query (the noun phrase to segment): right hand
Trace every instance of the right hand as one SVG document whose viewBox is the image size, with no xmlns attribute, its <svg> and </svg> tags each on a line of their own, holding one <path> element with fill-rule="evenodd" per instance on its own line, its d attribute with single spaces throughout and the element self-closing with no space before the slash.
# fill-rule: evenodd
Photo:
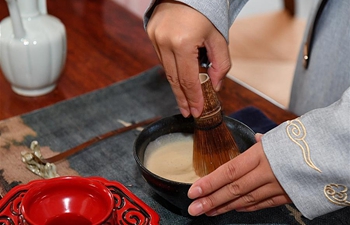
<svg viewBox="0 0 350 225">
<path fill-rule="evenodd" d="M 271 207 L 282 205 L 287 203 L 291 203 L 291 200 L 278 181 L 273 172 L 263 149 L 261 141 L 262 135 L 258 133 L 255 137 L 258 142 L 243 153 L 219 167 L 218 169 L 196 181 L 191 187 L 188 192 L 188 197 L 194 200 L 189 207 L 188 211 L 191 216 L 198 216 L 205 213 L 208 216 L 215 216 L 233 210 L 244 212 L 249 212 Z"/>
<path fill-rule="evenodd" d="M 147 32 L 152 42 L 160 60 L 163 65 L 166 75 L 174 93 L 181 113 L 186 117 L 190 116 L 199 117 L 202 112 L 204 103 L 199 77 L 198 58 L 198 48 L 205 47 L 207 51 L 208 59 L 213 65 L 207 70 L 216 91 L 220 89 L 221 83 L 231 66 L 229 55 L 228 46 L 226 40 L 210 21 L 202 14 L 194 9 L 182 3 L 172 0 L 163 0 L 156 6 L 147 26 Z"/>
</svg>

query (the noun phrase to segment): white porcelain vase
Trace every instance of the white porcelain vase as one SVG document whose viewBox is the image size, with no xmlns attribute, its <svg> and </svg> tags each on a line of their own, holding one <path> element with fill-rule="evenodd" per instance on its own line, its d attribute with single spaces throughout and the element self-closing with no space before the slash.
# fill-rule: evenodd
<svg viewBox="0 0 350 225">
<path fill-rule="evenodd" d="M 29 96 L 37 96 L 47 94 L 53 90 L 65 64 L 67 48 L 66 33 L 63 23 L 56 17 L 47 14 L 46 4 L 46 0 L 6 0 L 8 5 L 10 16 L 1 21 L 0 28 L 0 66 L 5 77 L 11 85 L 13 91 L 20 95 Z"/>
</svg>

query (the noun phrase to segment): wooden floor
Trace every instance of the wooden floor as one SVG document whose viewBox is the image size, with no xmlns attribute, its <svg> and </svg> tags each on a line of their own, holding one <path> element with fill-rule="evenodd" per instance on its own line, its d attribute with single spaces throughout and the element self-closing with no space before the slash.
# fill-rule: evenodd
<svg viewBox="0 0 350 225">
<path fill-rule="evenodd" d="M 229 77 L 262 95 L 284 109 L 288 106 L 291 87 L 297 56 L 299 51 L 306 22 L 302 19 L 296 17 L 292 17 L 285 11 L 280 11 L 237 19 L 230 29 L 230 50 L 232 66 L 229 72 Z"/>
</svg>

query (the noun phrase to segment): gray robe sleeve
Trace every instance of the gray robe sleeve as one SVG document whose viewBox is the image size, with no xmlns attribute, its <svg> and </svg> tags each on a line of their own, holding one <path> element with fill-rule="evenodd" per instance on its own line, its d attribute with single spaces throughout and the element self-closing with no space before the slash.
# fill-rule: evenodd
<svg viewBox="0 0 350 225">
<path fill-rule="evenodd" d="M 290 110 L 299 115 L 305 114 L 296 120 L 286 122 L 266 134 L 262 140 L 265 153 L 277 178 L 296 206 L 304 216 L 311 219 L 350 205 L 350 147 L 350 64 L 348 60 L 350 56 L 350 34 L 349 30 L 350 24 L 349 16 L 350 4 L 345 1 L 328 1 L 323 13 L 317 25 L 308 69 L 303 68 L 302 61 L 302 50 L 300 53 L 297 65 L 292 89 Z"/>
<path fill-rule="evenodd" d="M 283 123 L 263 136 L 262 141 L 264 150 L 274 173 L 280 183 L 301 213 L 306 217 L 310 219 L 317 217 L 350 205 L 349 189 L 350 185 L 350 90 L 349 86 L 350 78 L 348 60 L 350 56 L 349 46 L 350 34 L 344 27 L 349 27 L 348 12 L 349 5 L 347 1 L 328 1 L 328 6 L 321 21 L 317 34 L 322 34 L 315 41 L 310 65 L 308 70 L 303 70 L 301 61 L 299 60 L 293 85 L 290 110 L 304 115 L 294 120 Z M 207 17 L 228 41 L 228 30 L 241 9 L 247 1 L 243 0 L 180 0 L 184 3 L 194 8 Z M 145 28 L 156 3 L 154 0 L 145 14 L 144 21 Z M 319 93 L 326 93 L 327 99 Z M 341 99 L 334 103 L 334 99 Z M 338 55 L 342 56 L 340 61 Z"/>
<path fill-rule="evenodd" d="M 278 180 L 293 202 L 303 215 L 310 219 L 314 218 L 350 205 L 349 187 L 350 186 L 350 89 L 349 87 L 340 100 L 327 107 L 313 110 L 294 120 L 283 123 L 263 136 L 262 141 L 264 150 L 274 173 Z"/>
<path fill-rule="evenodd" d="M 210 20 L 213 24 L 225 38 L 228 43 L 229 29 L 230 27 L 240 11 L 248 0 L 179 0 L 177 1 L 188 5 L 200 12 Z M 144 24 L 145 28 L 158 1 L 154 0 L 151 3 L 144 16 Z"/>
</svg>

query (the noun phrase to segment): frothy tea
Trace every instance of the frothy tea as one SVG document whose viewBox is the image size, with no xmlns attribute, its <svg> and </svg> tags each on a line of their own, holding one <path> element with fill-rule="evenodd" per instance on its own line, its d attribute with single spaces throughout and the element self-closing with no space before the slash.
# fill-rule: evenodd
<svg viewBox="0 0 350 225">
<path fill-rule="evenodd" d="M 144 159 L 144 165 L 147 169 L 161 177 L 171 180 L 186 183 L 192 183 L 198 179 L 199 179 L 194 170 L 192 161 L 193 155 L 193 134 L 177 133 L 172 133 L 170 134 L 164 135 L 149 143 L 146 149 Z"/>
</svg>

